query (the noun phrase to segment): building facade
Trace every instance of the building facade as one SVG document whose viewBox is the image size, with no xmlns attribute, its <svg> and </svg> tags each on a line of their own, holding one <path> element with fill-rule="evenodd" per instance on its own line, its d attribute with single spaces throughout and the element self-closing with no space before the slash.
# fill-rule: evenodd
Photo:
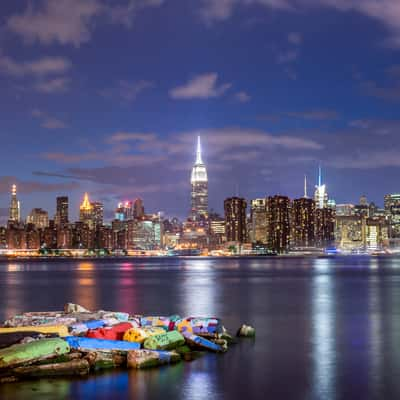
<svg viewBox="0 0 400 400">
<path fill-rule="evenodd" d="M 247 203 L 244 198 L 235 197 L 231 197 L 224 200 L 225 224 L 225 230 L 226 238 L 227 242 L 237 242 L 242 243 L 246 242 L 246 235 L 247 231 L 246 226 L 246 215 Z"/>
</svg>

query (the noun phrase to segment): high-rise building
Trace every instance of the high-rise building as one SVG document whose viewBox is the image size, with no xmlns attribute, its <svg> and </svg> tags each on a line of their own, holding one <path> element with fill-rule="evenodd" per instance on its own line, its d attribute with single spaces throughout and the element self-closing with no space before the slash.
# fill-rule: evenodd
<svg viewBox="0 0 400 400">
<path fill-rule="evenodd" d="M 228 242 L 237 242 L 241 243 L 246 242 L 246 215 L 247 203 L 245 199 L 237 197 L 233 197 L 225 199 L 224 203 L 225 221 L 225 228 L 226 238 Z"/>
<path fill-rule="evenodd" d="M 93 228 L 93 208 L 91 203 L 89 199 L 88 193 L 85 193 L 83 202 L 80 206 L 80 208 L 79 221 L 85 223 L 89 228 Z"/>
<path fill-rule="evenodd" d="M 56 198 L 56 207 L 55 224 L 57 227 L 61 227 L 69 223 L 69 200 L 67 196 L 60 196 Z"/>
<path fill-rule="evenodd" d="M 145 211 L 143 201 L 141 198 L 137 198 L 134 202 L 133 211 L 133 217 L 136 219 L 140 219 L 144 218 L 145 214 Z M 128 219 L 130 219 L 129 217 Z"/>
<path fill-rule="evenodd" d="M 315 234 L 316 246 L 320 248 L 328 248 L 334 245 L 335 237 L 335 219 L 336 217 L 335 210 L 330 208 L 316 208 L 315 230 Z"/>
<path fill-rule="evenodd" d="M 26 221 L 28 225 L 29 224 L 33 224 L 36 228 L 43 229 L 47 227 L 48 227 L 49 223 L 48 212 L 40 208 L 34 208 L 27 217 Z"/>
<path fill-rule="evenodd" d="M 258 243 L 267 244 L 267 226 L 266 203 L 266 198 L 258 198 L 260 199 L 255 199 L 251 201 L 251 226 L 252 236 L 251 238 L 253 243 Z"/>
<path fill-rule="evenodd" d="M 12 224 L 18 224 L 20 221 L 20 203 L 17 198 L 17 188 L 15 184 L 13 184 L 11 190 L 11 198 L 9 212 L 9 222 Z"/>
<path fill-rule="evenodd" d="M 390 195 L 385 195 L 384 200 L 384 207 L 386 216 L 389 222 L 389 237 L 392 239 L 400 239 L 400 194 L 388 194 Z"/>
<path fill-rule="evenodd" d="M 290 242 L 290 199 L 286 196 L 275 195 L 277 196 L 268 197 L 266 202 L 268 233 L 268 246 L 270 249 L 279 253 L 283 253 L 289 250 Z"/>
<path fill-rule="evenodd" d="M 195 221 L 207 219 L 208 215 L 208 180 L 206 168 L 203 162 L 202 157 L 200 137 L 199 135 L 197 144 L 196 161 L 192 169 L 191 176 L 191 218 Z"/>
<path fill-rule="evenodd" d="M 312 198 L 301 198 L 293 200 L 292 213 L 292 219 L 291 223 L 292 229 L 292 242 L 295 247 L 313 247 L 315 244 L 315 203 Z"/>
<path fill-rule="evenodd" d="M 209 218 L 209 233 L 210 249 L 216 249 L 223 244 L 226 240 L 225 223 L 225 219 L 221 216 L 215 213 L 210 213 Z"/>
<path fill-rule="evenodd" d="M 326 189 L 326 185 L 322 183 L 322 176 L 321 167 L 319 167 L 318 174 L 318 183 L 315 188 L 314 200 L 317 209 L 321 209 L 329 207 L 328 206 L 328 195 Z"/>
<path fill-rule="evenodd" d="M 118 207 L 115 211 L 115 219 L 122 221 L 127 221 L 133 219 L 134 215 L 134 209 L 132 201 L 124 201 L 126 202 L 122 202 L 118 203 Z M 144 215 L 144 210 L 142 205 L 143 213 Z"/>
<path fill-rule="evenodd" d="M 92 209 L 92 224 L 94 229 L 96 229 L 103 225 L 104 213 L 104 208 L 103 203 L 97 201 L 91 203 Z"/>
</svg>

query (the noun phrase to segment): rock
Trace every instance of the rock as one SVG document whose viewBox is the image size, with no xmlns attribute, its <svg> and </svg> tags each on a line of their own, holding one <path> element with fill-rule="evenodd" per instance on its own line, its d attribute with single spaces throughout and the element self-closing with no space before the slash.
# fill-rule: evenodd
<svg viewBox="0 0 400 400">
<path fill-rule="evenodd" d="M 255 328 L 252 327 L 244 324 L 238 329 L 237 336 L 240 337 L 245 337 L 250 338 L 255 337 Z"/>
<path fill-rule="evenodd" d="M 75 313 L 90 313 L 90 311 L 83 307 L 77 304 L 71 303 L 66 303 L 64 307 L 64 311 L 66 314 Z"/>
<path fill-rule="evenodd" d="M 127 364 L 128 368 L 142 369 L 160 366 L 165 364 L 169 364 L 178 362 L 181 360 L 181 356 L 175 352 L 164 351 L 142 350 L 135 350 L 133 351 L 129 351 L 127 357 Z"/>
</svg>

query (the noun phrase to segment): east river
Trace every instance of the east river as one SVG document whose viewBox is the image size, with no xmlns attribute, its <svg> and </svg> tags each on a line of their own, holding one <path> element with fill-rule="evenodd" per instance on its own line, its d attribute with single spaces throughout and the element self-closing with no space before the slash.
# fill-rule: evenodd
<svg viewBox="0 0 400 400">
<path fill-rule="evenodd" d="M 90 309 L 103 309 L 150 315 L 215 316 L 222 318 L 225 326 L 234 333 L 243 322 L 256 327 L 256 340 L 242 340 L 224 355 L 209 354 L 196 361 L 145 371 L 113 371 L 83 379 L 67 379 L 32 381 L 0 386 L 0 399 L 162 399 L 394 399 L 400 399 L 400 258 L 358 256 L 327 258 L 288 258 L 220 259 L 193 258 L 187 259 L 120 259 L 48 261 L 0 261 L 0 319 L 25 311 L 52 310 L 62 309 L 64 302 L 76 302 Z"/>
</svg>

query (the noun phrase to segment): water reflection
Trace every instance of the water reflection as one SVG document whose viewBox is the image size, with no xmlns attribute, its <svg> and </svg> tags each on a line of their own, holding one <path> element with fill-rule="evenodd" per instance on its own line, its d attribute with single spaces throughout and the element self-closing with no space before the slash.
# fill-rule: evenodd
<svg viewBox="0 0 400 400">
<path fill-rule="evenodd" d="M 335 314 L 334 291 L 334 284 L 332 276 L 328 273 L 323 274 L 319 273 L 313 277 L 312 286 L 312 336 L 313 378 L 312 393 L 314 399 L 322 399 L 327 398 L 331 399 L 335 398 L 336 353 L 335 352 Z M 329 260 L 325 259 L 316 259 L 314 265 L 315 269 L 320 272 L 326 272 L 329 268 Z"/>
<path fill-rule="evenodd" d="M 191 271 L 185 275 L 181 289 L 183 293 L 182 300 L 182 311 L 184 315 L 191 316 L 212 316 L 216 314 L 216 306 L 217 302 L 216 298 L 218 289 L 218 283 L 215 274 L 212 269 L 213 261 L 205 259 L 205 260 L 198 261 L 193 265 L 191 265 Z M 195 267 L 196 271 L 192 270 Z"/>
<path fill-rule="evenodd" d="M 89 262 L 80 262 L 76 269 L 77 278 L 77 282 L 74 286 L 74 292 L 73 296 L 76 302 L 80 304 L 89 310 L 93 310 L 97 308 L 97 293 L 96 284 L 95 267 L 93 263 Z"/>
</svg>

